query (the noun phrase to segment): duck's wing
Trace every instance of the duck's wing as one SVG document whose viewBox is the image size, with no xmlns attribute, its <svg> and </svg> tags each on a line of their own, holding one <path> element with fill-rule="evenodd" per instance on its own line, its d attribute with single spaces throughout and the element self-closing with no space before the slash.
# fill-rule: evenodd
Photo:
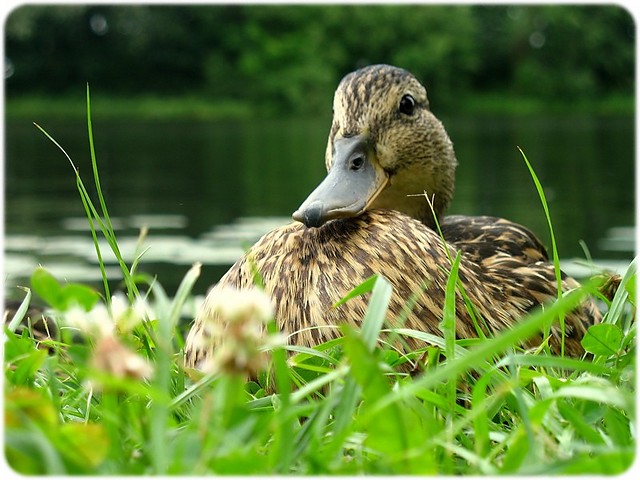
<svg viewBox="0 0 640 480">
<path fill-rule="evenodd" d="M 496 297 L 500 303 L 502 297 L 509 298 L 508 304 L 519 304 L 523 310 L 528 311 L 557 297 L 557 285 L 556 274 L 553 264 L 549 262 L 545 247 L 531 231 L 520 225 L 501 218 L 486 216 L 470 216 L 454 215 L 443 218 L 440 225 L 443 235 L 448 242 L 464 253 L 464 257 L 481 268 L 486 278 L 490 278 L 493 284 L 502 286 L 500 292 Z M 583 352 L 581 340 L 589 326 L 601 322 L 601 315 L 592 299 L 587 299 L 567 315 L 565 321 L 565 352 L 572 356 L 580 356 Z M 579 282 L 561 272 L 562 291 L 567 291 L 579 287 Z M 552 348 L 556 353 L 560 351 L 560 332 L 558 326 L 550 341 Z M 533 344 L 542 340 L 537 338 Z"/>
<path fill-rule="evenodd" d="M 498 254 L 505 254 L 526 264 L 542 261 L 548 261 L 548 255 L 546 249 L 535 235 L 528 229 L 520 225 L 501 218 L 489 216 L 474 216 L 452 215 L 444 217 L 439 225 L 446 241 L 465 253 L 470 260 L 479 264 L 485 263 Z"/>
</svg>

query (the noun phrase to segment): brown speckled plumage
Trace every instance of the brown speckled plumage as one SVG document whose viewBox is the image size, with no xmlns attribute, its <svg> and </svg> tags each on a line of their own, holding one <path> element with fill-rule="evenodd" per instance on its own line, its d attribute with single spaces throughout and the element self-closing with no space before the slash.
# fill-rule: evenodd
<svg viewBox="0 0 640 480">
<path fill-rule="evenodd" d="M 494 217 L 443 216 L 453 193 L 454 174 L 457 163 L 451 142 L 442 125 L 429 110 L 425 89 L 409 72 L 382 64 L 348 74 L 340 84 L 334 99 L 334 117 L 326 153 L 327 168 L 331 170 L 335 139 L 365 134 L 372 151 L 370 160 L 383 169 L 388 179 L 385 188 L 375 194 L 365 210 L 352 217 L 328 221 L 318 228 L 309 228 L 301 223 L 293 223 L 268 232 L 228 271 L 214 288 L 230 286 L 242 289 L 253 285 L 256 270 L 262 279 L 266 293 L 272 298 L 279 329 L 288 335 L 288 343 L 313 346 L 336 337 L 340 323 L 359 324 L 366 310 L 368 295 L 357 297 L 336 308 L 332 306 L 354 287 L 374 274 L 383 275 L 394 288 L 387 318 L 392 326 L 413 294 L 419 295 L 403 327 L 439 335 L 445 288 L 451 266 L 445 248 L 454 256 L 458 250 L 462 251 L 459 276 L 471 301 L 486 325 L 486 334 L 493 334 L 512 325 L 533 308 L 557 297 L 555 273 L 544 248 L 534 234 L 522 226 Z M 573 356 L 583 353 L 580 341 L 587 327 L 598 321 L 600 316 L 592 301 L 586 301 L 565 318 L 565 352 Z M 212 352 L 214 347 L 204 340 L 206 322 L 215 321 L 205 299 L 204 306 L 186 340 L 186 364 L 197 368 Z M 459 291 L 456 296 L 457 334 L 459 338 L 476 337 L 477 333 Z M 398 100 L 408 93 L 415 99 L 415 110 L 410 116 L 398 112 Z M 434 230 L 435 223 L 428 203 L 422 193 L 426 193 L 433 202 L 447 246 Z M 560 342 L 559 327 L 553 326 L 550 345 L 558 353 Z M 563 276 L 563 291 L 577 287 L 576 280 Z M 417 340 L 407 339 L 409 347 L 422 347 Z"/>
</svg>

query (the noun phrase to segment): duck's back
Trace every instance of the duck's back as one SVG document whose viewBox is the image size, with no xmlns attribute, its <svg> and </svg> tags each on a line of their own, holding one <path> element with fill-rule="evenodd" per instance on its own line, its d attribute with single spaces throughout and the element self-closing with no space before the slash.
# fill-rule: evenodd
<svg viewBox="0 0 640 480">
<path fill-rule="evenodd" d="M 490 262 L 495 255 L 505 254 L 526 264 L 531 263 L 548 261 L 547 251 L 537 237 L 528 229 L 516 223 L 501 218 L 490 216 L 477 216 L 451 215 L 443 218 L 439 224 L 445 240 L 463 252 L 469 259 L 478 263 Z"/>
</svg>

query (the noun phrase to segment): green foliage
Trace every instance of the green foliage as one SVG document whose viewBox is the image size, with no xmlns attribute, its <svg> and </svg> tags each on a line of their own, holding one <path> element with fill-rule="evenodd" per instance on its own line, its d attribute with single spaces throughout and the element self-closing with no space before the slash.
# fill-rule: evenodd
<svg viewBox="0 0 640 480">
<path fill-rule="evenodd" d="M 60 423 L 56 409 L 49 398 L 32 389 L 16 388 L 7 395 L 5 416 L 7 429 L 6 440 L 7 445 L 6 454 L 9 465 L 20 465 L 19 472 L 25 474 L 54 474 L 77 473 L 91 471 L 104 461 L 109 445 L 102 425 L 94 423 Z"/>
<path fill-rule="evenodd" d="M 94 289 L 85 285 L 73 283 L 68 283 L 63 285 L 51 274 L 42 267 L 38 267 L 33 273 L 31 277 L 31 284 L 33 291 L 39 295 L 46 303 L 59 310 L 63 311 L 75 305 L 79 306 L 88 312 L 96 303 L 100 297 L 98 292 Z"/>
<path fill-rule="evenodd" d="M 26 5 L 13 10 L 5 24 L 5 53 L 11 68 L 5 86 L 9 101 L 19 94 L 47 94 L 57 97 L 87 82 L 99 86 L 104 94 L 122 95 L 191 96 L 222 104 L 227 115 L 249 109 L 253 114 L 328 113 L 328 102 L 341 76 L 352 70 L 369 63 L 390 63 L 409 69 L 424 81 L 438 112 L 462 108 L 470 101 L 479 102 L 488 94 L 498 92 L 503 105 L 513 95 L 550 104 L 563 103 L 573 108 L 582 101 L 604 100 L 610 96 L 621 95 L 629 102 L 634 94 L 635 36 L 633 19 L 625 9 L 614 5 L 365 5 L 227 5 L 202 6 L 106 5 L 64 6 Z"/>
<path fill-rule="evenodd" d="M 597 355 L 602 355 L 607 356 L 616 354 L 622 345 L 623 334 L 621 328 L 614 324 L 600 324 L 591 326 L 582 341 L 583 346 L 587 352 Z"/>
</svg>

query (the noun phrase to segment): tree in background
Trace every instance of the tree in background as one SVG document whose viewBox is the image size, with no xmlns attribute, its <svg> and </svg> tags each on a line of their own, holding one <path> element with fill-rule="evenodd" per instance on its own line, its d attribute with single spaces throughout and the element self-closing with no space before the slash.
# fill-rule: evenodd
<svg viewBox="0 0 640 480">
<path fill-rule="evenodd" d="M 391 63 L 409 69 L 426 82 L 428 90 L 436 91 L 440 109 L 453 108 L 468 92 L 496 92 L 563 101 L 614 94 L 634 95 L 635 28 L 631 15 L 621 7 L 590 5 L 536 6 L 332 5 L 106 6 L 100 5 L 66 6 L 28 5 L 14 10 L 5 23 L 6 98 L 35 93 L 59 96 L 89 82 L 102 92 L 123 95 L 158 94 L 193 94 L 214 100 L 238 100 L 272 112 L 314 113 L 326 108 L 326 100 L 343 74 L 368 63 Z"/>
</svg>

